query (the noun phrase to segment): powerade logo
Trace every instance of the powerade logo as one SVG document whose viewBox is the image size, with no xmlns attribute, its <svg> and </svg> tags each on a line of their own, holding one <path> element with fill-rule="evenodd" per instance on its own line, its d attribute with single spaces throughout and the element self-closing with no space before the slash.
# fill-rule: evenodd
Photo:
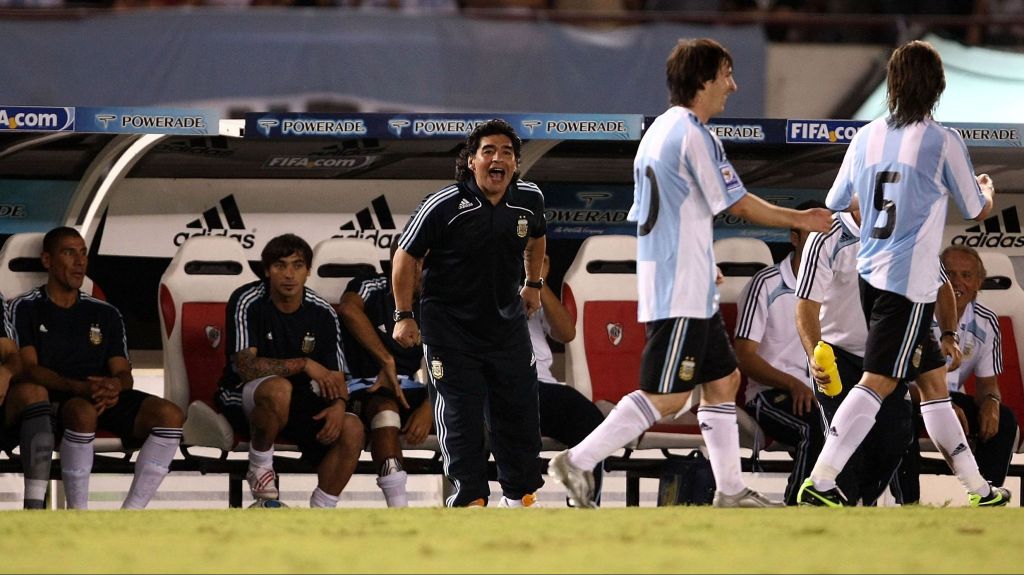
<svg viewBox="0 0 1024 575">
<path fill-rule="evenodd" d="M 786 130 L 786 143 L 817 143 L 848 144 L 864 124 L 863 122 L 826 120 L 788 120 Z"/>
<path fill-rule="evenodd" d="M 763 125 L 753 125 L 708 124 L 707 128 L 721 140 L 728 141 L 764 141 L 765 137 Z"/>
<path fill-rule="evenodd" d="M 74 127 L 74 108 L 26 107 L 0 107 L 0 131 L 72 131 Z"/>
<path fill-rule="evenodd" d="M 962 245 L 977 248 L 1015 248 L 1024 247 L 1024 236 L 1016 207 L 1008 207 L 999 214 L 987 218 L 977 225 L 967 228 L 964 234 L 955 235 L 951 241 L 951 245 Z"/>
<path fill-rule="evenodd" d="M 361 136 L 367 134 L 367 128 L 364 119 L 319 119 L 289 118 L 280 120 L 281 134 L 287 136 Z"/>
</svg>

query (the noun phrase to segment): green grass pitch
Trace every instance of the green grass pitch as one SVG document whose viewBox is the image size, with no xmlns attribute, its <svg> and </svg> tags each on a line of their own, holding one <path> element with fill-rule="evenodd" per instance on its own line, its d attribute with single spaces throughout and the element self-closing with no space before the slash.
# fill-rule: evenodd
<svg viewBox="0 0 1024 575">
<path fill-rule="evenodd" d="M 1020 572 L 1024 567 L 1024 512 L 1019 508 L 984 509 L 919 507 L 894 508 L 723 510 L 703 506 L 589 510 L 555 509 L 434 509 L 240 510 L 3 512 L 0 517 L 0 573 L 271 573 L 290 572 L 313 573 L 588 573 L 735 572 L 758 573 L 981 573 Z"/>
</svg>

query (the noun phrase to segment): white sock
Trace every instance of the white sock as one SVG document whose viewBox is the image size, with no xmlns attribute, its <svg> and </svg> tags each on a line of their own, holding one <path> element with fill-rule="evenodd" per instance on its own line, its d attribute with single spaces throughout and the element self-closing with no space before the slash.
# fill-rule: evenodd
<svg viewBox="0 0 1024 575">
<path fill-rule="evenodd" d="M 580 469 L 590 470 L 614 452 L 639 436 L 662 417 L 660 413 L 639 389 L 623 397 L 612 411 L 599 426 L 578 444 L 569 450 L 568 457 L 571 464 Z"/>
<path fill-rule="evenodd" d="M 990 485 L 980 473 L 973 453 L 968 444 L 961 425 L 952 407 L 951 399 L 946 399 L 922 402 L 920 408 L 922 417 L 928 434 L 944 456 L 957 477 L 967 490 L 985 497 L 991 493 Z"/>
<path fill-rule="evenodd" d="M 20 446 L 24 477 L 24 508 L 45 509 L 45 495 L 50 474 L 54 445 L 54 438 L 51 417 L 51 404 L 47 401 L 30 404 L 22 412 L 20 430 Z"/>
<path fill-rule="evenodd" d="M 403 471 L 398 471 L 385 476 L 378 477 L 376 481 L 383 493 L 388 507 L 392 507 L 399 508 L 408 507 L 408 501 L 406 489 L 407 481 L 407 472 Z"/>
<path fill-rule="evenodd" d="M 48 480 L 26 479 L 24 481 L 24 487 L 25 491 L 24 496 L 24 500 L 39 501 L 45 501 Z"/>
<path fill-rule="evenodd" d="M 310 499 L 310 508 L 333 508 L 337 507 L 340 497 L 328 494 L 319 487 L 317 487 L 313 492 Z"/>
<path fill-rule="evenodd" d="M 267 468 L 273 468 L 273 463 L 274 448 L 272 445 L 267 451 L 259 451 L 250 445 L 249 454 L 249 459 L 250 467 Z"/>
<path fill-rule="evenodd" d="M 741 474 L 741 466 L 739 450 L 739 435 L 735 402 L 730 402 L 712 405 L 702 405 L 697 412 L 697 417 L 707 449 L 709 458 L 716 483 L 717 490 L 728 495 L 738 494 L 745 489 Z"/>
<path fill-rule="evenodd" d="M 815 488 L 825 491 L 836 487 L 835 479 L 872 428 L 881 405 L 882 399 L 875 391 L 858 384 L 852 388 L 835 413 L 826 436 L 826 441 L 813 469 L 811 475 Z"/>
<path fill-rule="evenodd" d="M 80 433 L 65 429 L 60 450 L 61 468 L 67 506 L 73 509 L 87 509 L 89 496 L 89 481 L 93 462 L 95 433 Z"/>
<path fill-rule="evenodd" d="M 127 497 L 122 505 L 122 509 L 144 509 L 170 470 L 169 466 L 174 457 L 180 443 L 182 435 L 182 428 L 172 428 L 154 427 L 141 448 L 135 466 L 135 471 L 132 483 Z"/>
</svg>

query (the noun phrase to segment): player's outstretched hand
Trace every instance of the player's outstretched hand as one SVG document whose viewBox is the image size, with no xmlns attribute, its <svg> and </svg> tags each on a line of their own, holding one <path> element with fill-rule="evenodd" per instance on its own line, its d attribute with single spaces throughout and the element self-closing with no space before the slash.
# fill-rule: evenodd
<svg viewBox="0 0 1024 575">
<path fill-rule="evenodd" d="M 832 222 L 832 212 L 824 208 L 810 208 L 801 212 L 801 224 L 800 228 L 806 231 L 815 232 L 826 232 L 830 229 Z"/>
</svg>

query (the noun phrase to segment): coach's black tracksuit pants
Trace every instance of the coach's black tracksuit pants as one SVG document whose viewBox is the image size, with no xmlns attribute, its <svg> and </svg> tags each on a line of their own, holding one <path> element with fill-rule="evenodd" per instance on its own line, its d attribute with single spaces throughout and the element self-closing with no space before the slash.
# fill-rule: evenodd
<svg viewBox="0 0 1024 575">
<path fill-rule="evenodd" d="M 437 434 L 441 447 L 445 474 L 455 488 L 444 504 L 450 507 L 464 506 L 480 498 L 487 499 L 490 493 L 487 474 L 488 451 L 485 445 L 485 433 L 489 434 L 489 446 L 498 468 L 498 480 L 506 497 L 517 500 L 543 486 L 539 454 L 541 446 L 536 368 L 533 361 L 532 346 L 528 337 L 499 349 L 482 352 L 468 352 L 447 347 L 425 345 L 425 356 L 430 382 L 429 388 Z"/>
</svg>

